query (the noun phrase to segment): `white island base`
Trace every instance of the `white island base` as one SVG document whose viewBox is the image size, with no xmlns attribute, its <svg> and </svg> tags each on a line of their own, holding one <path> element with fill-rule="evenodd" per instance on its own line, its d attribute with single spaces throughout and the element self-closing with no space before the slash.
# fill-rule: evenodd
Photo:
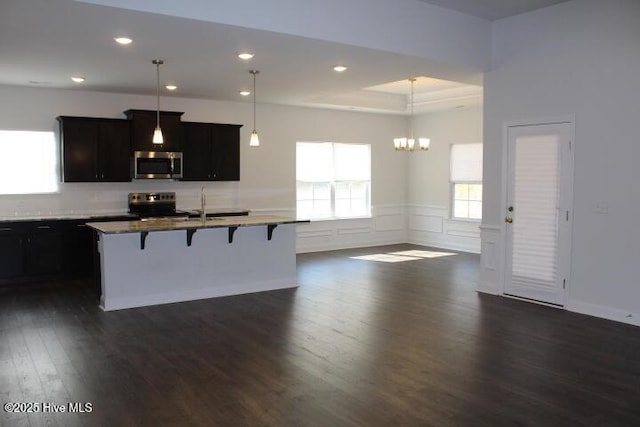
<svg viewBox="0 0 640 427">
<path fill-rule="evenodd" d="M 228 228 L 199 228 L 193 233 L 191 245 L 187 245 L 186 230 L 157 231 L 149 232 L 141 250 L 141 234 L 134 232 L 112 234 L 99 232 L 99 246 L 101 265 L 101 308 L 106 311 L 271 290 L 296 287 L 296 224 L 279 224 L 272 232 L 272 237 L 269 241 L 267 226 L 249 226 L 237 228 L 230 244 Z"/>
</svg>

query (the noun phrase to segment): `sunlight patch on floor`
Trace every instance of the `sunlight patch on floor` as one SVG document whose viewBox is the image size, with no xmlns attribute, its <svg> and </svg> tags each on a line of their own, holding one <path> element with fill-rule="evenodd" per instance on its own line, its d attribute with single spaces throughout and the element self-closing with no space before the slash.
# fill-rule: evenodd
<svg viewBox="0 0 640 427">
<path fill-rule="evenodd" d="M 406 251 L 392 252 L 391 255 L 396 255 L 413 257 L 422 258 L 437 258 L 447 256 L 453 256 L 457 253 L 443 252 L 432 251 L 422 250 L 408 250 Z"/>
<path fill-rule="evenodd" d="M 372 261 L 386 262 L 391 263 L 408 261 L 420 259 L 420 258 L 388 254 L 370 254 L 372 255 L 356 256 L 349 258 L 356 259 Z"/>
<path fill-rule="evenodd" d="M 405 251 L 393 252 L 350 257 L 350 258 L 362 260 L 384 262 L 390 263 L 412 261 L 427 258 L 438 258 L 440 257 L 456 255 L 455 253 L 418 250 L 409 250 Z"/>
</svg>

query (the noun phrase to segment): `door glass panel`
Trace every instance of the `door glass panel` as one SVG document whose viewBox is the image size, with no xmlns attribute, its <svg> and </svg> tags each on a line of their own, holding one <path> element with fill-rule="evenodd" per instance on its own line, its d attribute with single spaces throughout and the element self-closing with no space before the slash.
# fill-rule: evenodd
<svg viewBox="0 0 640 427">
<path fill-rule="evenodd" d="M 556 283 L 556 274 L 559 189 L 559 139 L 557 135 L 517 136 L 515 143 L 513 178 L 513 215 L 514 221 L 512 225 L 512 282 L 514 286 L 520 286 L 542 290 L 554 290 Z"/>
</svg>

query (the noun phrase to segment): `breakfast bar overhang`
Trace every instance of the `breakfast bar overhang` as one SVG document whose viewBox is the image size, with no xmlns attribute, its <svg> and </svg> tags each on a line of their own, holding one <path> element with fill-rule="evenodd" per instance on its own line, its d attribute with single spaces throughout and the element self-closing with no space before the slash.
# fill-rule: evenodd
<svg viewBox="0 0 640 427">
<path fill-rule="evenodd" d="M 176 221 L 170 220 L 105 222 L 86 224 L 98 232 L 99 243 L 101 288 L 100 307 L 106 311 L 279 289 L 296 287 L 296 224 L 308 222 L 277 216 L 264 215 L 240 217 L 224 217 Z"/>
</svg>

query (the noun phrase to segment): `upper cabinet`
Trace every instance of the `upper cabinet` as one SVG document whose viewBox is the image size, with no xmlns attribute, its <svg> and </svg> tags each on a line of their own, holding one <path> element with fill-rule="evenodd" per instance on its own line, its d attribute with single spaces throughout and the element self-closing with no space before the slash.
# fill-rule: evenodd
<svg viewBox="0 0 640 427">
<path fill-rule="evenodd" d="M 130 141 L 130 124 L 129 120 L 79 117 L 58 117 L 62 142 L 62 178 L 64 182 L 122 182 L 131 181 L 130 168 L 131 145 Z"/>
<path fill-rule="evenodd" d="M 238 181 L 240 177 L 240 127 L 243 125 L 182 122 L 184 135 L 183 146 L 183 181 Z"/>
<path fill-rule="evenodd" d="M 131 109 L 124 112 L 127 118 L 131 120 L 131 138 L 133 151 L 183 151 L 183 135 L 181 121 L 182 112 L 174 112 L 160 111 L 160 127 L 162 131 L 164 144 L 153 144 L 152 139 L 157 122 L 157 112 L 149 110 L 135 110 Z"/>
<path fill-rule="evenodd" d="M 133 151 L 174 151 L 183 152 L 182 163 L 183 181 L 240 181 L 240 129 L 243 125 L 207 123 L 182 122 L 179 117 L 184 113 L 174 112 L 161 112 L 160 124 L 165 142 L 161 145 L 153 144 L 152 137 L 156 124 L 156 111 L 129 110 L 125 112 L 128 119 L 112 119 L 62 116 L 58 118 L 61 132 L 62 176 L 64 182 L 124 182 L 132 180 L 131 168 Z"/>
</svg>

